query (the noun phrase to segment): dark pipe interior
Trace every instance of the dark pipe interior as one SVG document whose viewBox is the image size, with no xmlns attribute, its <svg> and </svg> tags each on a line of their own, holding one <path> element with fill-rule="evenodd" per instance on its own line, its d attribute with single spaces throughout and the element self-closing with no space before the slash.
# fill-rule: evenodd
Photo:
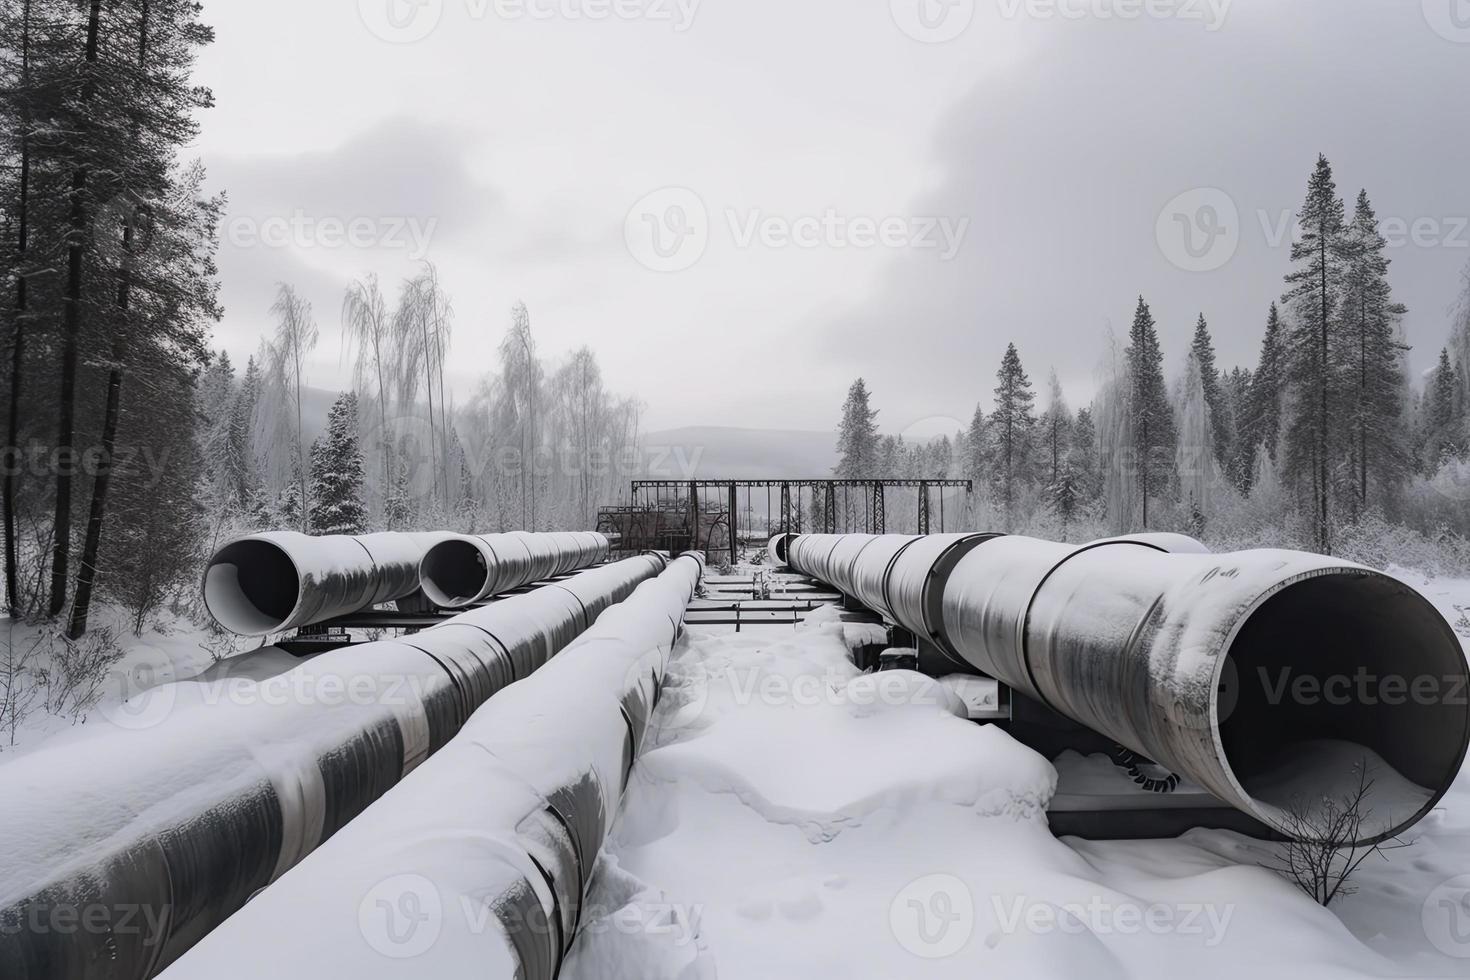
<svg viewBox="0 0 1470 980">
<path fill-rule="evenodd" d="M 486 586 L 488 573 L 483 555 L 478 547 L 468 541 L 451 540 L 440 543 L 429 550 L 421 564 L 421 587 L 427 597 L 438 606 L 451 607 L 465 604 L 475 599 Z"/>
<path fill-rule="evenodd" d="M 206 605 L 216 620 L 229 631 L 244 635 L 262 635 L 280 629 L 295 608 L 299 598 L 299 581 L 297 571 L 289 556 L 273 543 L 256 540 L 242 540 L 228 545 L 219 552 L 206 572 L 204 596 Z"/>
<path fill-rule="evenodd" d="M 1319 804 L 1324 797 L 1340 801 L 1358 788 L 1357 766 L 1373 752 L 1387 767 L 1369 762 L 1371 834 L 1382 834 L 1411 820 L 1450 786 L 1463 760 L 1467 738 L 1466 661 L 1456 636 L 1423 596 L 1384 576 L 1336 573 L 1295 582 L 1268 599 L 1251 615 L 1232 645 L 1220 695 L 1221 739 L 1227 762 L 1242 787 L 1259 803 L 1295 814 Z"/>
</svg>

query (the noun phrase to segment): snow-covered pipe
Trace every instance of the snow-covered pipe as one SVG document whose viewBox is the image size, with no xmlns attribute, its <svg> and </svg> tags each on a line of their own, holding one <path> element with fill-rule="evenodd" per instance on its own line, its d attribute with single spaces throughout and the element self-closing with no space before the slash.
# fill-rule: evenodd
<svg viewBox="0 0 1470 980">
<path fill-rule="evenodd" d="M 596 532 L 563 532 L 541 533 L 512 532 L 504 534 L 449 536 L 425 551 L 418 572 L 425 595 L 440 608 L 457 609 L 480 603 L 491 597 L 602 562 L 608 557 L 610 545 L 606 536 Z"/>
<path fill-rule="evenodd" d="M 668 658 L 704 569 L 702 559 L 688 554 L 672 561 L 664 573 L 600 616 L 595 625 L 533 677 L 503 689 L 481 708 L 448 746 L 284 878 L 260 895 L 170 968 L 165 980 L 345 976 L 368 980 L 403 977 L 552 979 L 573 941 L 597 855 L 612 824 L 658 696 Z"/>
<path fill-rule="evenodd" d="M 1362 767 L 1371 786 L 1359 838 L 1367 842 L 1400 833 L 1427 813 L 1455 780 L 1470 741 L 1469 669 L 1457 636 L 1429 601 L 1398 579 L 1359 565 L 1311 554 L 1266 550 L 1219 556 L 1182 534 L 1142 534 L 1074 546 L 1021 537 L 987 537 L 947 564 L 936 557 L 947 550 L 941 535 L 908 543 L 797 541 L 791 548 L 793 568 L 826 580 L 968 664 L 1043 704 L 1192 780 L 1282 834 L 1293 834 L 1325 798 L 1341 802 L 1358 788 Z"/>
<path fill-rule="evenodd" d="M 218 550 L 207 565 L 202 583 L 205 606 L 223 628 L 241 635 L 256 636 L 303 627 L 411 595 L 419 589 L 419 565 L 426 551 L 450 535 L 442 533 L 383 533 L 352 536 L 310 536 L 298 532 L 282 531 L 246 535 L 232 540 Z"/>
<path fill-rule="evenodd" d="M 954 533 L 926 535 L 801 535 L 789 544 L 791 567 L 828 584 L 855 599 L 884 618 L 933 643 L 939 650 L 958 660 L 958 655 L 948 648 L 941 626 L 942 591 L 949 572 L 969 551 L 998 535 L 986 533 Z"/>
<path fill-rule="evenodd" d="M 779 567 L 787 565 L 788 561 L 787 550 L 789 545 L 797 536 L 790 533 L 781 533 L 772 537 L 767 548 L 769 558 L 773 566 Z"/>
<path fill-rule="evenodd" d="M 1225 555 L 1162 553 L 1127 539 L 1078 548 L 1005 538 L 985 546 L 956 567 L 945 594 L 945 619 L 951 642 L 970 663 L 1092 729 L 1198 783 L 1221 799 L 1286 835 L 1297 833 L 1325 799 L 1341 803 L 1357 790 L 1364 769 L 1370 786 L 1358 841 L 1378 840 L 1400 833 L 1426 815 L 1459 773 L 1470 737 L 1466 658 L 1456 635 L 1429 601 L 1396 578 L 1356 564 L 1316 555 L 1268 549 Z"/>
<path fill-rule="evenodd" d="M 647 554 L 588 571 L 571 579 L 491 604 L 414 635 L 333 651 L 264 681 L 236 678 L 196 691 L 170 685 L 147 692 L 110 716 L 116 727 L 22 757 L 0 770 L 0 978 L 141 980 L 158 972 L 344 826 L 456 735 L 470 715 L 493 695 L 538 670 L 605 612 L 664 569 L 667 560 Z M 86 928 L 57 928 L 86 915 L 101 917 Z"/>
</svg>

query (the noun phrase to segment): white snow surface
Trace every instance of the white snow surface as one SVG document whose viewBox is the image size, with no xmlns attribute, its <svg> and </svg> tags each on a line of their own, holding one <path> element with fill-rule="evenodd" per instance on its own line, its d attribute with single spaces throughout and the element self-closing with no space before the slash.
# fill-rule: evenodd
<svg viewBox="0 0 1470 980">
<path fill-rule="evenodd" d="M 960 721 L 939 701 L 918 697 L 857 705 L 842 625 L 828 614 L 798 628 L 692 629 L 675 654 L 650 735 L 607 845 L 586 907 L 602 913 L 587 920 L 561 976 L 570 980 L 663 980 L 952 977 L 1087 978 L 1470 976 L 1470 938 L 1438 927 L 1444 903 L 1459 903 L 1470 915 L 1470 780 L 1463 775 L 1443 804 L 1405 838 L 1416 843 L 1367 862 L 1357 874 L 1358 891 L 1325 910 L 1271 870 L 1277 847 L 1229 832 L 1200 830 L 1166 841 L 1092 842 L 1052 836 L 1044 812 L 1058 779 L 1052 764 L 999 729 Z"/>
</svg>

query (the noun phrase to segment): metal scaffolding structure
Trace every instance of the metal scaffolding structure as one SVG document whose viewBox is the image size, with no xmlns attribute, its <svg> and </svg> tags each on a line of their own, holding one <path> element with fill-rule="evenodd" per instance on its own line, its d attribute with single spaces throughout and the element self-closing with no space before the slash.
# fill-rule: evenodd
<svg viewBox="0 0 1470 980">
<path fill-rule="evenodd" d="M 702 480 L 639 480 L 631 482 L 631 509 L 653 513 L 688 512 L 691 525 L 698 525 L 698 514 L 728 514 L 728 552 L 734 560 L 744 548 L 762 548 L 771 535 L 785 532 L 866 533 L 881 534 L 893 531 L 923 534 L 963 529 L 973 488 L 972 481 L 943 479 L 798 479 L 792 480 L 710 479 Z"/>
</svg>

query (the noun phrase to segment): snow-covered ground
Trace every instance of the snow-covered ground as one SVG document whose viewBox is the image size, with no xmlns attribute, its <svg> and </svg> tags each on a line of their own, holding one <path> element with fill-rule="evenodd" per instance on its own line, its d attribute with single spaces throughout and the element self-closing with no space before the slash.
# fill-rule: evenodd
<svg viewBox="0 0 1470 980">
<path fill-rule="evenodd" d="M 88 735 L 127 698 L 158 685 L 198 678 L 260 642 L 213 634 L 184 619 L 172 616 L 158 617 L 141 636 L 132 634 L 130 616 L 114 607 L 98 605 L 86 643 L 105 643 L 111 650 L 106 662 L 90 672 L 93 678 L 79 682 L 72 696 L 63 696 L 59 691 L 67 682 L 56 655 L 64 646 L 55 626 L 37 626 L 0 616 L 0 672 L 13 662 L 21 679 L 15 703 L 21 706 L 17 723 L 12 727 L 11 705 L 0 705 L 0 765 L 59 740 Z"/>
<path fill-rule="evenodd" d="M 850 664 L 842 625 L 822 616 L 801 627 L 772 627 L 743 632 L 693 628 L 679 649 L 655 719 L 659 732 L 640 760 L 587 906 L 591 916 L 563 975 L 571 980 L 974 977 L 1231 977 L 1470 976 L 1470 776 L 1463 776 L 1438 810 L 1408 835 L 1414 844 L 1365 863 L 1355 879 L 1359 890 L 1325 910 L 1271 870 L 1275 848 L 1230 832 L 1195 830 L 1174 841 L 1096 842 L 1053 837 L 1043 812 L 1057 780 L 1051 764 L 998 729 L 961 721 L 932 693 L 915 686 L 904 696 L 871 696 Z M 1468 599 L 1462 583 L 1414 581 L 1449 614 Z"/>
<path fill-rule="evenodd" d="M 641 758 L 588 901 L 583 931 L 563 974 L 568 980 L 975 976 L 992 967 L 1014 977 L 1111 977 L 1370 976 L 1470 977 L 1470 774 L 1463 775 L 1438 809 L 1407 837 L 1413 844 L 1365 864 L 1355 878 L 1358 890 L 1324 910 L 1263 865 L 1276 863 L 1272 847 L 1229 832 L 1193 831 L 1176 840 L 1095 842 L 1054 838 L 1044 819 L 1057 776 L 1051 764 L 1001 731 L 960 720 L 943 693 L 920 681 L 887 690 L 859 677 L 848 651 L 872 629 L 838 623 L 833 612 L 797 627 L 693 628 L 679 647 L 655 720 L 656 732 Z M 221 661 L 203 632 L 175 622 L 140 639 L 118 630 L 126 651 L 89 716 L 95 720 L 141 686 L 229 674 L 260 679 L 297 663 L 279 650 L 265 649 Z M 17 755 L 97 728 L 36 711 L 0 755 L 0 766 Z M 1455 623 L 1470 600 L 1470 580 L 1435 579 L 1396 569 Z M 8 635 L 23 647 L 39 637 L 33 628 L 14 626 Z"/>
</svg>

